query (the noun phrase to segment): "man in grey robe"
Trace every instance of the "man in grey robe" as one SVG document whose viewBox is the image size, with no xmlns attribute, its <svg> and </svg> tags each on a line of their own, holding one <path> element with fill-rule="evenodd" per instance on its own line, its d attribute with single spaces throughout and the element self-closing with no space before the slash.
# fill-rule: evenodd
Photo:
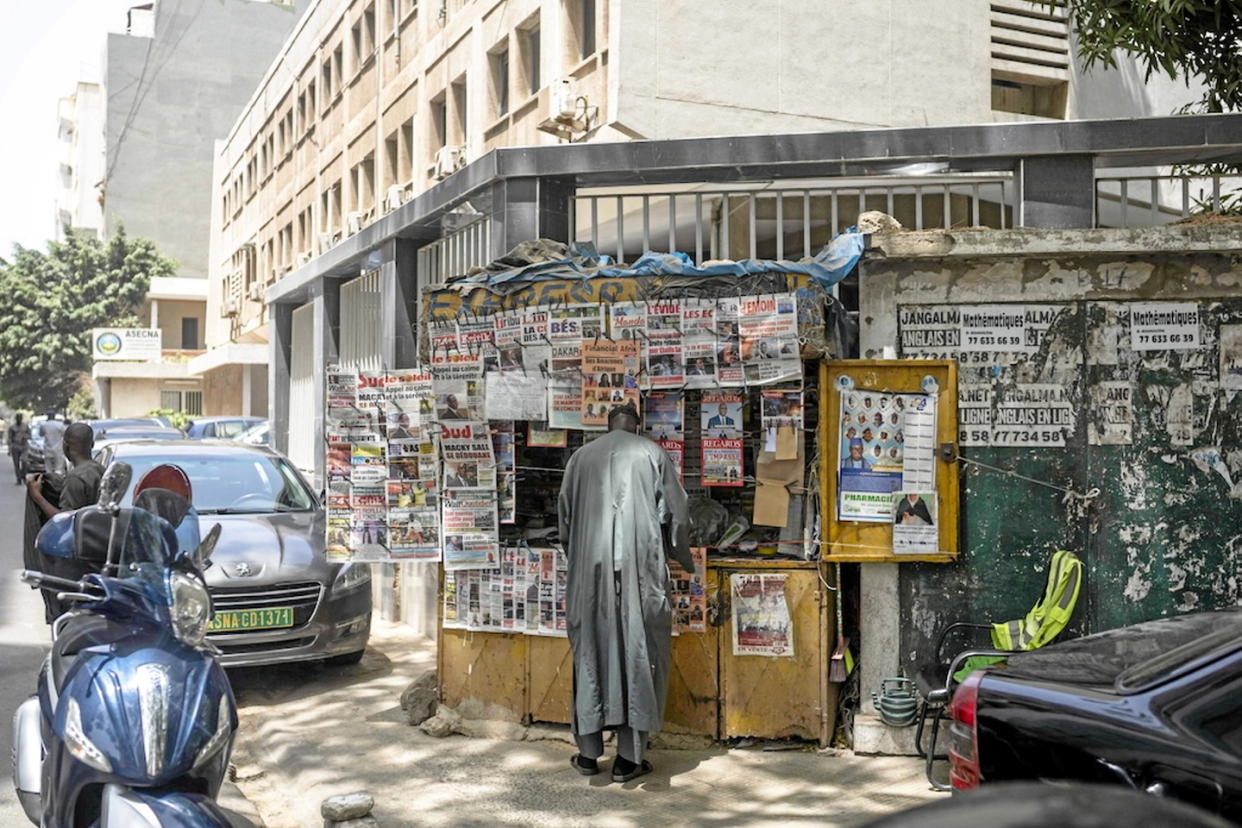
<svg viewBox="0 0 1242 828">
<path fill-rule="evenodd" d="M 584 776 L 598 773 L 605 729 L 617 731 L 617 755 L 612 766 L 612 780 L 624 782 L 652 771 L 643 757 L 649 732 L 660 730 L 667 691 L 671 635 L 670 577 L 665 557 L 672 556 L 688 571 L 694 571 L 688 548 L 687 497 L 672 459 L 654 442 L 637 435 L 638 415 L 632 403 L 612 409 L 608 417 L 609 433 L 576 450 L 568 463 L 559 496 L 559 533 L 568 558 L 567 630 L 574 657 L 572 729 L 580 752 L 570 761 Z"/>
</svg>

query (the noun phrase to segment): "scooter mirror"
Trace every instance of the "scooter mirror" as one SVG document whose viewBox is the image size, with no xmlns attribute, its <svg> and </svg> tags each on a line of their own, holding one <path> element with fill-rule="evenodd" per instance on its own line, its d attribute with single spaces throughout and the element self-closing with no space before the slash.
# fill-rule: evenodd
<svg viewBox="0 0 1242 828">
<path fill-rule="evenodd" d="M 221 533 L 221 525 L 217 522 L 201 541 L 194 555 L 196 565 L 201 569 L 205 569 L 208 564 Z"/>
<path fill-rule="evenodd" d="M 108 467 L 103 474 L 100 484 L 98 506 L 103 509 L 112 510 L 118 507 L 122 498 L 129 487 L 133 473 L 132 467 L 128 464 L 120 461 L 114 461 Z"/>
</svg>

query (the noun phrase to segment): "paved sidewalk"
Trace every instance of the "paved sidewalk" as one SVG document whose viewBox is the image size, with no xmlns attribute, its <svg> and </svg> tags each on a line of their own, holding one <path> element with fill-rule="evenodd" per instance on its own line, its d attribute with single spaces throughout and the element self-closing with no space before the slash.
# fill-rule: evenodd
<svg viewBox="0 0 1242 828">
<path fill-rule="evenodd" d="M 366 789 L 376 797 L 375 817 L 384 828 L 406 825 L 555 825 L 623 826 L 644 824 L 759 825 L 797 822 L 850 825 L 936 798 L 923 781 L 917 759 L 840 757 L 814 751 L 708 750 L 653 750 L 654 774 L 623 786 L 610 783 L 607 773 L 583 778 L 571 770 L 567 728 L 546 741 L 504 741 L 456 736 L 438 740 L 407 724 L 398 699 L 408 683 L 435 664 L 434 645 L 377 622 L 370 651 L 358 667 L 339 669 L 308 665 L 234 671 L 231 676 L 239 699 L 241 726 L 235 758 L 239 786 L 270 828 L 320 826 L 319 802 L 328 795 Z"/>
</svg>

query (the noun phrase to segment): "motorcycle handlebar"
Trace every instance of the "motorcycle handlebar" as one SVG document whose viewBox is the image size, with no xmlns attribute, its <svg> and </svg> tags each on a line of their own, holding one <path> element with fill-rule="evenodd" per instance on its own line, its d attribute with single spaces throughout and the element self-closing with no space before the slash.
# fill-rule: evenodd
<svg viewBox="0 0 1242 828">
<path fill-rule="evenodd" d="M 84 590 L 87 585 L 82 582 L 62 578 L 31 570 L 23 570 L 20 577 L 23 582 L 47 589 L 55 589 L 59 591 L 75 591 Z"/>
</svg>

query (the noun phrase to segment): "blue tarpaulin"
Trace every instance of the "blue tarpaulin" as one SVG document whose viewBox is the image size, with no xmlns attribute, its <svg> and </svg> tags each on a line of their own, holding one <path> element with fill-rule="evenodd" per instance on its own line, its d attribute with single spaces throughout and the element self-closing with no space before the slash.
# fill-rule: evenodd
<svg viewBox="0 0 1242 828">
<path fill-rule="evenodd" d="M 743 276 L 770 273 L 806 274 L 826 290 L 848 276 L 863 253 L 863 235 L 852 226 L 836 237 L 816 256 L 798 261 L 749 259 L 696 266 L 687 254 L 647 252 L 631 265 L 617 264 L 610 256 L 598 253 L 591 244 L 580 244 L 568 247 L 560 243 L 544 240 L 523 243 L 484 270 L 449 280 L 454 288 L 466 285 L 495 286 L 517 281 L 532 282 L 553 280 L 658 276 Z"/>
</svg>

